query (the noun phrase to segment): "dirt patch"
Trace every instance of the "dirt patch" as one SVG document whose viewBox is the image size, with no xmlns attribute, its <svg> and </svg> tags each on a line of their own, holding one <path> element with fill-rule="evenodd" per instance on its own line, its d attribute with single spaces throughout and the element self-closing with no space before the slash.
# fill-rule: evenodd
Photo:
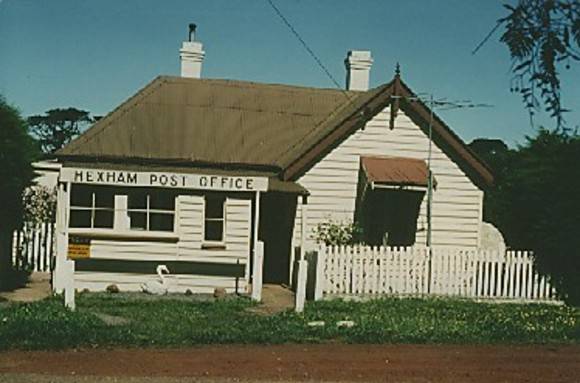
<svg viewBox="0 0 580 383">
<path fill-rule="evenodd" d="M 15 351 L 0 353 L 0 373 L 36 373 L 67 376 L 76 375 L 114 376 L 121 377 L 139 376 L 160 377 L 237 378 L 244 380 L 283 381 L 354 381 L 377 382 L 393 381 L 418 382 L 481 382 L 498 381 L 521 382 L 576 382 L 580 380 L 580 346 L 490 346 L 418 345 L 355 345 L 333 344 L 327 345 L 236 346 L 209 346 L 193 348 L 162 350 L 150 349 L 81 350 L 57 352 L 33 352 Z"/>
<path fill-rule="evenodd" d="M 248 309 L 248 311 L 259 315 L 272 315 L 281 312 L 294 309 L 294 293 L 288 288 L 279 285 L 265 284 L 262 289 L 262 300 L 260 304 L 254 307 Z"/>
<path fill-rule="evenodd" d="M 51 295 L 50 278 L 50 274 L 38 272 L 39 273 L 32 273 L 26 282 L 25 278 L 21 286 L 10 291 L 0 292 L 0 300 L 4 300 L 16 302 L 31 302 L 44 299 Z"/>
</svg>

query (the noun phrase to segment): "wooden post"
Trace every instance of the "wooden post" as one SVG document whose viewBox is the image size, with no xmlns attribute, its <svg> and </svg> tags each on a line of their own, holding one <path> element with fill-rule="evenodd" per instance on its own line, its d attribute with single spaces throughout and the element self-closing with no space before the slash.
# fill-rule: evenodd
<svg viewBox="0 0 580 383">
<path fill-rule="evenodd" d="M 298 263 L 298 271 L 297 286 L 295 300 L 295 311 L 299 313 L 303 312 L 305 303 L 306 293 L 307 276 L 308 262 L 305 260 L 300 260 Z"/>
<path fill-rule="evenodd" d="M 74 281 L 75 263 L 71 260 L 67 260 L 66 262 L 68 265 L 68 270 L 69 276 L 65 279 L 64 296 L 64 301 L 65 307 L 73 311 L 76 309 L 75 296 L 75 285 Z"/>
<path fill-rule="evenodd" d="M 254 252 L 252 276 L 252 299 L 256 301 L 261 301 L 262 285 L 263 262 L 264 252 L 264 244 L 259 241 L 259 227 L 260 205 L 260 201 L 261 195 L 260 191 L 256 191 L 254 207 L 254 244 L 253 249 Z"/>
<path fill-rule="evenodd" d="M 304 260 L 305 258 L 306 248 L 306 243 L 307 221 L 307 199 L 304 195 L 302 198 L 301 211 L 301 243 L 300 256 L 300 260 Z"/>
<path fill-rule="evenodd" d="M 252 284 L 252 300 L 260 302 L 262 297 L 262 276 L 263 268 L 264 246 L 264 242 L 259 241 L 255 244 L 254 251 L 253 267 Z"/>
<path fill-rule="evenodd" d="M 260 203 L 261 195 L 260 191 L 256 191 L 255 201 L 254 208 L 254 248 L 256 247 L 259 241 L 259 225 L 260 207 Z"/>
<path fill-rule="evenodd" d="M 56 248 L 56 261 L 53 281 L 54 281 L 53 289 L 57 293 L 62 293 L 67 284 L 67 280 L 71 275 L 70 271 L 71 265 L 67 262 L 68 240 L 68 213 L 70 200 L 71 184 L 61 182 L 58 187 L 57 202 L 57 211 L 55 232 Z"/>
<path fill-rule="evenodd" d="M 325 269 L 326 265 L 326 254 L 327 248 L 323 243 L 319 248 L 317 253 L 316 260 L 316 274 L 315 279 L 314 300 L 321 300 L 324 292 L 326 281 Z"/>
</svg>

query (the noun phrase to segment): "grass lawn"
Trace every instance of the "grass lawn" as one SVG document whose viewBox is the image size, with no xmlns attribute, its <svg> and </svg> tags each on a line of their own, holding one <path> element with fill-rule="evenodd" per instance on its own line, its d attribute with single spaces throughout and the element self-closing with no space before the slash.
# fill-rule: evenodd
<svg viewBox="0 0 580 383">
<path fill-rule="evenodd" d="M 236 343 L 314 343 L 325 342 L 372 343 L 580 343 L 580 309 L 563 306 L 531 304 L 491 304 L 439 299 L 379 299 L 366 302 L 325 301 L 308 304 L 303 315 L 287 312 L 269 316 L 263 316 L 247 311 L 255 304 L 244 298 L 214 301 L 182 296 L 154 298 L 138 294 L 122 294 L 114 295 L 90 293 L 77 295 L 77 312 L 65 310 L 60 297 L 29 304 L 0 304 L 0 349 L 34 349 L 119 346 L 128 347 L 154 346 L 175 347 L 203 344 Z M 351 320 L 356 324 L 351 328 L 337 328 L 336 321 Z M 310 321 L 325 321 L 326 325 L 322 327 L 307 326 Z"/>
</svg>

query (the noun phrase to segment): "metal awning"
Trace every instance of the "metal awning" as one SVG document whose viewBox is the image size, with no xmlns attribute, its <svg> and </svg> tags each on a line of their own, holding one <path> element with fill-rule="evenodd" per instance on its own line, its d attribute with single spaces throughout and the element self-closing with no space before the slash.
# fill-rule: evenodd
<svg viewBox="0 0 580 383">
<path fill-rule="evenodd" d="M 371 185 L 371 188 L 380 187 L 427 189 L 428 185 L 429 170 L 425 160 L 401 157 L 382 157 L 374 156 L 372 157 L 361 157 L 361 167 L 364 172 L 367 183 Z"/>
</svg>

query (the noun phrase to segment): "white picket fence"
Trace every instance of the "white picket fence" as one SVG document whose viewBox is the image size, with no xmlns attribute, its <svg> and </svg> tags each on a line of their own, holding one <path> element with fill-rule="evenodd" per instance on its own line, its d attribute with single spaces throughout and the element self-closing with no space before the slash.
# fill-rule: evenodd
<svg viewBox="0 0 580 383">
<path fill-rule="evenodd" d="M 36 226 L 26 226 L 19 230 L 15 230 L 13 234 L 12 249 L 12 258 L 13 266 L 17 269 L 28 269 L 32 271 L 46 272 L 52 269 L 53 258 L 55 253 L 54 228 L 54 224 L 48 223 L 44 223 Z"/>
<path fill-rule="evenodd" d="M 505 253 L 477 250 L 424 248 L 415 247 L 405 248 L 330 246 L 322 246 L 318 250 L 315 292 L 315 298 L 321 298 L 323 294 L 338 295 L 370 295 L 377 294 L 423 296 L 427 295 L 538 301 L 557 300 L 556 295 L 547 278 L 536 273 L 530 251 L 509 251 Z"/>
</svg>

